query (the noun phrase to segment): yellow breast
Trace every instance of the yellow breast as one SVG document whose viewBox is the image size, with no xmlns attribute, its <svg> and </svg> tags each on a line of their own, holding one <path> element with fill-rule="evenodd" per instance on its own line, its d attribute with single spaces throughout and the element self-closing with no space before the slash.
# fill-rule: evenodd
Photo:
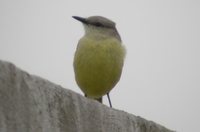
<svg viewBox="0 0 200 132">
<path fill-rule="evenodd" d="M 119 80 L 121 75 L 124 59 L 125 53 L 125 49 L 121 44 L 121 42 L 116 39 L 112 38 L 113 39 L 105 39 L 101 40 L 101 38 L 99 41 L 92 39 L 90 39 L 83 37 L 79 42 L 78 46 L 75 53 L 74 62 L 74 68 L 76 81 L 77 83 L 81 89 L 88 97 L 97 98 L 101 97 L 110 91 L 116 84 Z"/>
</svg>

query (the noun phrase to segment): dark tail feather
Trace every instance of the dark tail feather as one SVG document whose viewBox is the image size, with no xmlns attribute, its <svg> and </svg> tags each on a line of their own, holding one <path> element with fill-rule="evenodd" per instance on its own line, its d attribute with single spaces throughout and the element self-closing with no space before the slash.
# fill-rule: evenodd
<svg viewBox="0 0 200 132">
<path fill-rule="evenodd" d="M 103 102 L 102 97 L 95 99 L 101 103 Z"/>
<path fill-rule="evenodd" d="M 111 100 L 108 92 L 107 95 L 110 107 L 112 108 L 112 105 Z M 103 98 L 101 97 L 96 99 L 94 99 L 101 103 L 103 102 Z M 85 96 L 86 97 L 87 97 L 86 93 Z"/>
<path fill-rule="evenodd" d="M 95 99 L 96 100 L 101 103 L 102 103 L 103 99 L 102 101 L 102 97 Z M 87 97 L 86 93 L 84 96 Z"/>
</svg>

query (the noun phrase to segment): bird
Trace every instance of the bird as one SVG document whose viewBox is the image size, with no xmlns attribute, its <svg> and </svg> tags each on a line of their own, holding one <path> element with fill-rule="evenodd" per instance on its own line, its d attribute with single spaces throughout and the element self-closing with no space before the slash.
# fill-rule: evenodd
<svg viewBox="0 0 200 132">
<path fill-rule="evenodd" d="M 112 108 L 112 105 L 109 94 L 112 89 L 113 89 L 120 79 L 124 63 L 126 51 L 125 47 L 122 43 L 121 38 L 116 28 L 116 23 L 111 20 L 105 17 L 101 16 L 93 16 L 87 17 L 71 16 L 75 19 L 82 23 L 85 30 L 83 37 L 79 41 L 74 55 L 74 59 L 73 64 L 76 82 L 79 87 L 85 95 L 85 97 L 91 98 L 96 100 L 102 103 L 102 96 L 107 95 L 110 107 Z"/>
</svg>

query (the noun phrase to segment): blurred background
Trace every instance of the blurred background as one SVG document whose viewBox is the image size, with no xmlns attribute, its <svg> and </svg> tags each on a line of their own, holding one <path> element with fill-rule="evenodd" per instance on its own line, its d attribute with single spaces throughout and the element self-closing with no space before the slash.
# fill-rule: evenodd
<svg viewBox="0 0 200 132">
<path fill-rule="evenodd" d="M 32 74 L 39 76 L 83 95 L 75 82 L 73 68 L 73 57 L 79 39 L 83 36 L 84 32 L 82 25 L 71 17 L 74 15 L 85 17 L 96 15 L 100 15 L 109 18 L 117 23 L 117 28 L 127 49 L 127 53 L 122 76 L 120 81 L 110 94 L 112 99 L 113 107 L 156 122 L 170 129 L 182 132 L 199 132 L 200 120 L 200 36 L 200 1 L 196 0 L 120 0 L 103 0 L 99 1 L 91 0 L 36 0 L 32 1 L 26 0 L 0 0 L 0 59 L 11 62 L 20 68 Z M 104 104 L 108 104 L 107 98 L 104 98 Z"/>
</svg>

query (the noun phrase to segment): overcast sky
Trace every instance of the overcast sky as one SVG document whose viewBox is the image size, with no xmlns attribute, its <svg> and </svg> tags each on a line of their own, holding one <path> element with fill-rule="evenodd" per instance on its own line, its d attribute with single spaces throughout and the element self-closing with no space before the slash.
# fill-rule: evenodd
<svg viewBox="0 0 200 132">
<path fill-rule="evenodd" d="M 73 63 L 73 57 L 77 43 L 84 33 L 82 25 L 77 21 L 70 17 L 74 15 L 85 17 L 96 15 L 104 16 L 111 19 L 117 23 L 117 28 L 127 49 L 127 54 L 121 79 L 117 86 L 112 90 L 111 95 L 112 101 L 114 108 L 119 109 L 161 124 L 168 128 L 181 132 L 200 132 L 200 40 L 200 1 L 196 0 L 126 0 L 78 0 L 4 0 L 0 0 L 0 59 L 12 62 L 22 69 L 32 74 L 40 76 L 64 87 L 82 94 L 75 82 L 72 63 Z M 104 99 L 105 104 L 108 104 L 106 97 Z"/>
</svg>

